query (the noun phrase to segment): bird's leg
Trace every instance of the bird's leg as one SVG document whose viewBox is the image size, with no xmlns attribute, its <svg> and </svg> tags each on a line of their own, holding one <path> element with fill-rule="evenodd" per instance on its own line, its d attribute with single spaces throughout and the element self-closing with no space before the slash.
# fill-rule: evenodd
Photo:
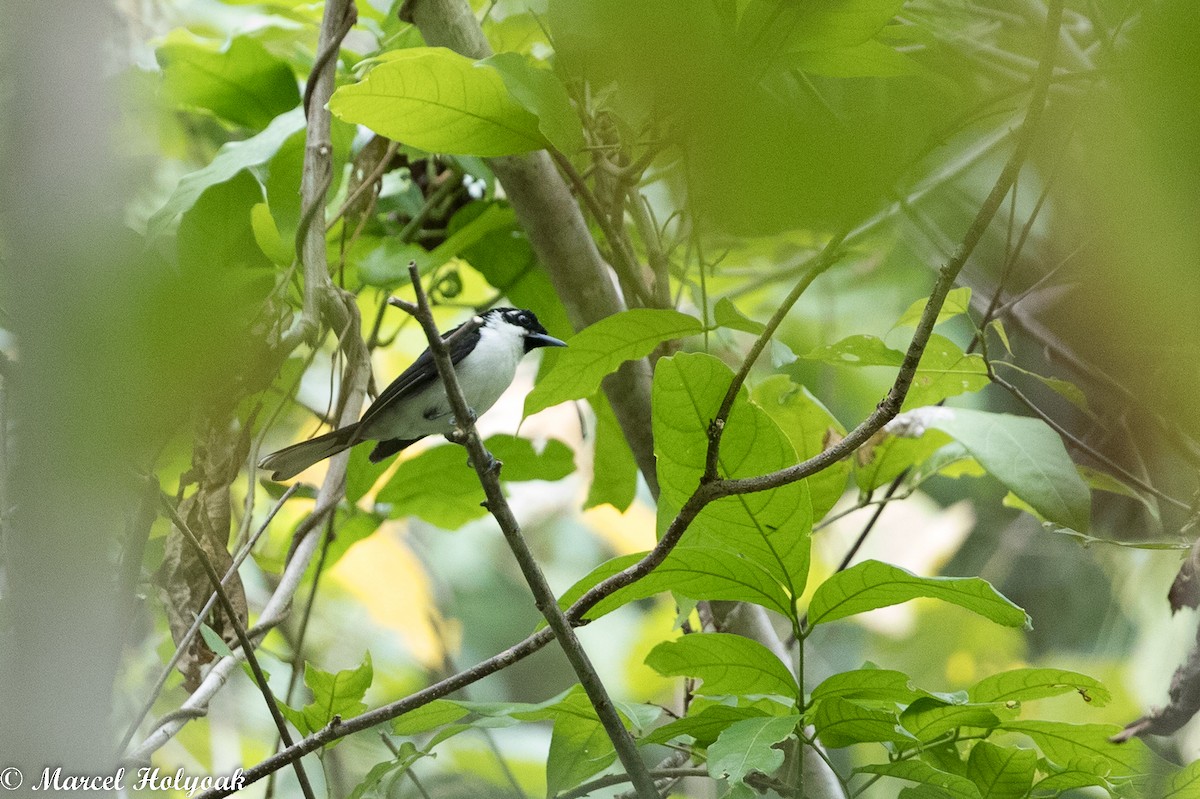
<svg viewBox="0 0 1200 799">
<path fill-rule="evenodd" d="M 446 433 L 447 440 L 453 443 L 465 446 L 467 442 L 467 429 L 478 419 L 474 409 L 468 407 L 469 421 L 466 425 L 459 425 L 456 420 L 452 420 L 453 426 L 451 430 Z M 486 472 L 497 473 L 500 469 L 503 463 L 496 459 L 485 449 L 488 460 L 485 467 Z M 468 467 L 474 469 L 474 464 L 469 454 L 467 461 Z"/>
<path fill-rule="evenodd" d="M 465 424 L 459 424 L 458 420 L 451 417 L 451 430 L 446 433 L 447 440 L 453 443 L 465 446 L 467 438 L 467 429 L 475 423 L 477 416 L 474 409 L 467 407 L 469 419 Z"/>
</svg>

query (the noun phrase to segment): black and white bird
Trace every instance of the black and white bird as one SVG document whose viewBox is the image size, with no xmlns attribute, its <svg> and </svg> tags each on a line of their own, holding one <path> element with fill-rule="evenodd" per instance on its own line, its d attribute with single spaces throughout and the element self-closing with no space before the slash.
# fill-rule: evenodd
<svg viewBox="0 0 1200 799">
<path fill-rule="evenodd" d="M 401 451 L 426 436 L 450 432 L 454 426 L 453 413 L 430 350 L 426 350 L 378 396 L 358 422 L 268 455 L 259 461 L 259 468 L 272 470 L 272 480 L 284 480 L 294 476 L 315 463 L 362 442 L 377 441 L 368 459 L 378 462 Z M 477 416 L 489 410 L 514 379 L 517 366 L 522 357 L 536 348 L 567 345 L 549 334 L 531 311 L 513 308 L 495 308 L 481 314 L 482 324 L 452 341 L 450 355 L 467 404 Z M 444 334 L 448 338 L 459 328 Z"/>
</svg>

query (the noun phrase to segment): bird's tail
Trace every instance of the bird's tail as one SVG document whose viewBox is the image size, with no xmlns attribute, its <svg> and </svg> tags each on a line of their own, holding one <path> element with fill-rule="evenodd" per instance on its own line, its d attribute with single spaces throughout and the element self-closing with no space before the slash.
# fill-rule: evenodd
<svg viewBox="0 0 1200 799">
<path fill-rule="evenodd" d="M 272 470 L 271 478 L 277 481 L 289 479 L 315 463 L 340 452 L 357 443 L 358 422 L 334 431 L 288 447 L 268 455 L 259 461 L 259 468 Z"/>
</svg>

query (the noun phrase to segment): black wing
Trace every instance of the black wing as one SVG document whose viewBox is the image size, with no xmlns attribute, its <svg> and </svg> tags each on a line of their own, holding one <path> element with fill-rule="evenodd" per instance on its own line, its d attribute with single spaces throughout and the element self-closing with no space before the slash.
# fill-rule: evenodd
<svg viewBox="0 0 1200 799">
<path fill-rule="evenodd" d="M 385 388 L 367 410 L 360 420 L 360 429 L 364 428 L 371 419 L 393 403 L 397 402 L 422 390 L 438 379 L 437 368 L 430 350 L 426 349 L 411 365 Z M 458 338 L 451 344 L 450 353 L 452 363 L 456 365 L 475 347 L 481 336 L 479 325 Z M 448 337 L 460 329 L 461 325 L 443 334 L 443 338 Z"/>
</svg>

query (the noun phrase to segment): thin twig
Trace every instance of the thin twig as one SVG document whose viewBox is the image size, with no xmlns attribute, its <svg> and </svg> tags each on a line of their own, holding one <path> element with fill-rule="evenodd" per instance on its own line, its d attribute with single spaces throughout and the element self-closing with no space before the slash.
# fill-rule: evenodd
<svg viewBox="0 0 1200 799">
<path fill-rule="evenodd" d="M 600 777 L 563 793 L 557 794 L 556 799 L 579 799 L 586 796 L 595 791 L 629 782 L 629 776 L 625 774 L 614 774 Z M 710 777 L 706 768 L 692 767 L 669 767 L 650 771 L 651 776 L 656 780 L 677 780 L 690 777 Z"/>
<path fill-rule="evenodd" d="M 534 597 L 536 604 L 548 623 L 590 700 L 623 765 L 642 799 L 657 799 L 658 793 L 632 737 L 626 729 L 612 701 L 566 617 L 521 532 L 519 524 L 508 503 L 498 477 L 500 465 L 486 449 L 475 428 L 473 411 L 468 405 L 457 378 L 447 345 L 439 333 L 415 263 L 410 263 L 409 272 L 417 300 L 416 316 L 426 334 L 433 357 L 454 413 L 456 428 L 453 439 L 466 447 L 487 498 L 485 506 L 496 519 Z"/>
<path fill-rule="evenodd" d="M 252 672 L 254 681 L 260 692 L 274 722 L 281 740 L 288 746 L 293 745 L 291 735 L 264 673 L 253 651 L 253 645 L 224 588 L 222 578 L 216 571 L 202 545 L 165 493 L 160 495 L 161 505 L 178 529 L 194 550 L 197 558 L 209 579 L 232 629 L 237 637 L 243 655 Z M 316 799 L 301 761 L 297 759 L 292 764 L 305 799 Z"/>
<path fill-rule="evenodd" d="M 728 388 L 716 416 L 711 422 L 703 481 L 717 480 L 717 467 L 723 430 L 734 403 L 751 369 L 791 309 L 814 280 L 830 268 L 836 261 L 838 249 L 850 231 L 844 230 L 831 237 L 806 273 L 797 283 L 772 316 L 744 359 Z"/>
<path fill-rule="evenodd" d="M 190 642 L 198 632 L 218 599 L 217 593 L 213 592 L 202 607 L 192 624 L 177 644 L 175 651 L 163 669 L 138 713 L 130 724 L 117 751 L 122 752 L 127 748 L 138 728 L 149 713 L 179 660 L 183 657 Z M 254 534 L 239 551 L 222 579 L 223 586 L 238 569 L 251 552 L 285 502 L 300 488 L 301 483 L 294 483 L 284 492 L 268 513 L 267 517 Z M 156 726 L 162 726 L 161 718 Z"/>
</svg>

